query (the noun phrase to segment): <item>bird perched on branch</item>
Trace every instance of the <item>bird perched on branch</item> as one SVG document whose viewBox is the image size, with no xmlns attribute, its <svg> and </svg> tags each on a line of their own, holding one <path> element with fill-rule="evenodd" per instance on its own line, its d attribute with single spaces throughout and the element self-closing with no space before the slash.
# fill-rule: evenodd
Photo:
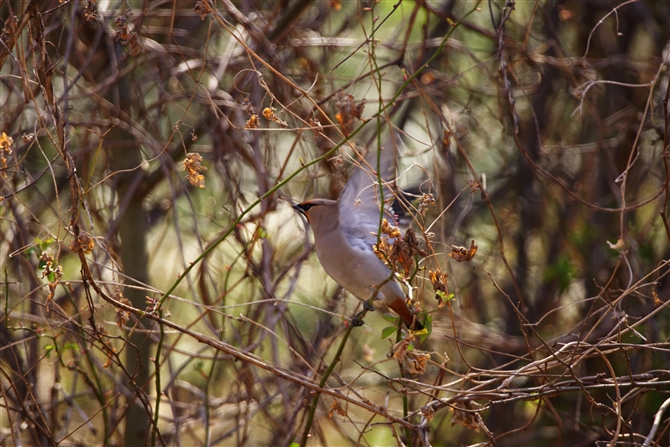
<svg viewBox="0 0 670 447">
<path fill-rule="evenodd" d="M 362 164 L 355 169 L 342 191 L 338 200 L 313 199 L 294 205 L 293 208 L 301 212 L 308 220 L 314 233 L 317 256 L 324 269 L 338 284 L 361 300 L 367 301 L 375 295 L 373 305 L 384 310 L 389 308 L 397 314 L 410 329 L 419 330 L 424 329 L 407 306 L 405 293 L 393 277 L 391 271 L 372 249 L 378 240 L 377 235 L 380 231 L 380 216 L 384 211 L 382 205 L 392 202 L 393 195 L 387 184 L 395 179 L 396 159 L 394 148 L 381 149 L 378 161 L 377 152 L 373 151 Z M 383 179 L 381 190 L 379 178 Z"/>
</svg>

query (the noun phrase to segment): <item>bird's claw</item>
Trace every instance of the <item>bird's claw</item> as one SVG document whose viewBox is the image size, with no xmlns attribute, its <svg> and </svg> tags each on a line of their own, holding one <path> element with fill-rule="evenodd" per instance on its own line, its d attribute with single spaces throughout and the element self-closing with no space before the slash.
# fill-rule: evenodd
<svg viewBox="0 0 670 447">
<path fill-rule="evenodd" d="M 364 301 L 363 306 L 363 310 L 357 314 L 352 318 L 352 324 L 354 327 L 358 327 L 363 325 L 364 323 L 363 319 L 365 315 L 368 311 L 374 311 L 375 309 L 369 301 Z"/>
</svg>

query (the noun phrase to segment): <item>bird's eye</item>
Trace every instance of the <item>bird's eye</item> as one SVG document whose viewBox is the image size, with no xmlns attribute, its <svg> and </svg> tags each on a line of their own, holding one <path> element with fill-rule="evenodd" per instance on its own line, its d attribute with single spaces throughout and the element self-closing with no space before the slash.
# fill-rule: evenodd
<svg viewBox="0 0 670 447">
<path fill-rule="evenodd" d="M 309 210 L 314 206 L 316 205 L 312 204 L 302 204 L 301 207 L 303 211 L 307 211 Z"/>
</svg>

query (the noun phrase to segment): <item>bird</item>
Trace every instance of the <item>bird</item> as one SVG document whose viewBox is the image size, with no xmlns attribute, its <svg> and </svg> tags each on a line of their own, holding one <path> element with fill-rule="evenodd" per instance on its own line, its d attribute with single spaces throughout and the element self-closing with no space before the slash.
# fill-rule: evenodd
<svg viewBox="0 0 670 447">
<path fill-rule="evenodd" d="M 416 331 L 422 330 L 423 326 L 415 317 L 406 304 L 406 296 L 399 284 L 392 276 L 392 272 L 374 251 L 373 245 L 377 243 L 380 227 L 381 199 L 379 177 L 383 180 L 383 200 L 394 198 L 387 184 L 395 179 L 396 161 L 395 149 L 380 147 L 379 152 L 371 150 L 365 162 L 355 168 L 337 200 L 317 198 L 293 205 L 293 208 L 305 216 L 313 231 L 317 257 L 326 273 L 346 290 L 364 302 L 370 300 L 378 289 L 373 303 L 374 307 L 386 312 L 389 308 L 400 317 L 407 327 Z M 378 168 L 380 176 L 375 172 L 374 167 Z"/>
</svg>

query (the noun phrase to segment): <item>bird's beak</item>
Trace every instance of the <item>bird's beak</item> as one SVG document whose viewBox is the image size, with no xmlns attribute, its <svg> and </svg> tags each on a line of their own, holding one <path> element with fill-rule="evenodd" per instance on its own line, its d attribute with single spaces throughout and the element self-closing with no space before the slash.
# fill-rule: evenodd
<svg viewBox="0 0 670 447">
<path fill-rule="evenodd" d="M 305 211 L 305 210 L 302 206 L 302 204 L 298 203 L 293 205 L 292 204 L 292 208 L 297 211 L 301 213 L 301 214 L 306 216 Z"/>
</svg>

